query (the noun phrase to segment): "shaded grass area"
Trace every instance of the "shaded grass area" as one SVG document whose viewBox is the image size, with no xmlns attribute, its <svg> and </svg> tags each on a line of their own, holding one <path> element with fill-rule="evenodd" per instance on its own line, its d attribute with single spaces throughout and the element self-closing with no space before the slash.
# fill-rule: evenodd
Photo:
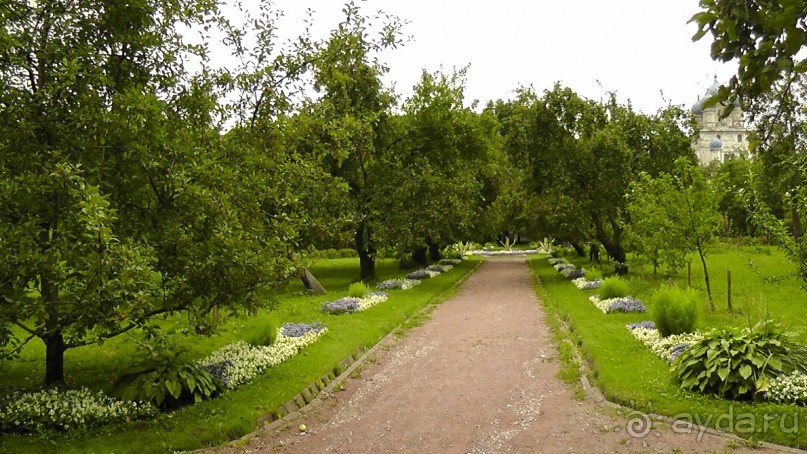
<svg viewBox="0 0 807 454">
<path fill-rule="evenodd" d="M 651 319 L 651 314 L 604 314 L 587 300 L 596 290 L 580 291 L 553 269 L 544 258 L 530 261 L 533 274 L 540 282 L 537 291 L 549 313 L 567 323 L 571 334 L 590 370 L 590 379 L 599 387 L 606 398 L 614 402 L 640 410 L 675 417 L 706 426 L 736 433 L 744 438 L 771 442 L 801 448 L 807 446 L 807 409 L 790 405 L 730 401 L 681 390 L 669 370 L 669 365 L 636 340 L 624 326 L 629 323 Z M 702 330 L 726 326 L 745 326 L 767 315 L 793 328 L 804 341 L 803 315 L 805 311 L 804 293 L 794 279 L 768 284 L 747 266 L 747 260 L 755 261 L 764 269 L 785 272 L 790 268 L 783 256 L 775 252 L 769 254 L 741 249 L 713 251 L 709 258 L 710 271 L 717 275 L 730 268 L 737 286 L 733 286 L 733 299 L 739 303 L 734 314 L 729 314 L 724 305 L 717 304 L 718 312 L 710 313 L 705 296 L 702 303 L 704 309 L 698 328 Z M 653 310 L 648 298 L 654 288 L 668 281 L 666 277 L 653 278 L 646 275 L 644 280 L 636 276 L 630 277 L 631 293 L 647 304 L 649 312 Z M 717 302 L 721 296 L 725 298 L 725 284 L 721 286 L 715 278 L 714 287 Z M 680 284 L 686 285 L 687 276 L 685 271 L 671 278 Z M 572 258 L 572 262 L 581 267 L 588 266 L 587 260 Z M 697 276 L 693 265 L 693 287 L 698 287 Z M 571 368 L 575 363 L 569 363 L 564 367 Z"/>
<path fill-rule="evenodd" d="M 346 315 L 331 315 L 320 312 L 321 303 L 345 296 L 358 271 L 358 258 L 326 259 L 312 267 L 312 271 L 329 292 L 326 296 L 312 296 L 305 293 L 301 283 L 295 282 L 279 297 L 271 310 L 265 309 L 252 316 L 228 316 L 214 336 L 204 337 L 188 333 L 176 336 L 178 345 L 186 351 L 184 358 L 188 361 L 204 357 L 220 346 L 243 339 L 255 343 L 266 339 L 281 323 L 320 321 L 328 327 L 328 332 L 299 355 L 259 376 L 250 384 L 215 399 L 160 416 L 150 421 L 107 426 L 86 434 L 35 436 L 0 435 L 0 452 L 127 452 L 152 453 L 192 449 L 224 443 L 254 430 L 257 418 L 273 411 L 311 383 L 332 370 L 343 359 L 359 348 L 368 348 L 429 304 L 441 301 L 451 295 L 453 286 L 482 262 L 478 259 L 467 260 L 453 269 L 407 291 L 393 290 L 387 301 L 362 312 Z M 102 345 L 76 349 L 66 354 L 66 378 L 69 385 L 109 390 L 118 375 L 137 362 L 135 338 L 117 338 Z M 25 349 L 20 360 L 0 365 L 0 390 L 6 393 L 19 388 L 35 388 L 42 383 L 44 347 L 33 343 Z M 394 260 L 378 262 L 377 271 L 380 280 L 404 276 Z M 171 326 L 182 326 L 183 320 L 176 318 L 164 322 Z"/>
</svg>

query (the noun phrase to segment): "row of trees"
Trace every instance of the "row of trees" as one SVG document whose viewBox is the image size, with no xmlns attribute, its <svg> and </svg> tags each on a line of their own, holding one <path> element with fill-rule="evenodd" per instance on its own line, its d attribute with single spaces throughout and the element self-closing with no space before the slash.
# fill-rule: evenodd
<svg viewBox="0 0 807 454">
<path fill-rule="evenodd" d="M 559 86 L 540 94 L 522 87 L 514 100 L 489 103 L 480 113 L 464 99 L 465 71 L 423 73 L 410 98 L 401 102 L 381 81 L 387 68 L 376 59 L 380 51 L 401 45 L 401 21 L 392 16 L 366 17 L 352 2 L 344 7 L 344 20 L 322 41 L 304 35 L 283 50 L 276 45 L 276 14 L 266 5 L 240 26 L 225 19 L 213 3 L 201 0 L 73 1 L 45 0 L 0 4 L 0 257 L 0 357 L 14 357 L 29 340 L 41 339 L 46 346 L 46 383 L 64 381 L 64 351 L 129 332 L 156 334 L 155 316 L 185 312 L 200 326 L 214 307 L 245 311 L 258 307 L 257 289 L 280 287 L 299 274 L 312 247 L 352 244 L 360 258 L 360 278 L 373 279 L 378 250 L 422 263 L 439 257 L 440 248 L 457 240 L 487 240 L 506 230 L 567 240 L 583 254 L 585 245 L 603 246 L 621 274 L 628 272 L 627 252 L 630 247 L 658 262 L 667 243 L 651 235 L 685 222 L 661 223 L 673 214 L 641 212 L 641 207 L 680 207 L 684 200 L 706 207 L 713 198 L 737 228 L 775 227 L 803 215 L 804 185 L 783 202 L 781 195 L 805 174 L 775 170 L 780 154 L 804 160 L 787 146 L 771 146 L 770 164 L 761 167 L 777 174 L 777 185 L 766 193 L 748 191 L 769 202 L 754 212 L 758 223 L 745 222 L 748 204 L 728 195 L 739 185 L 757 189 L 740 164 L 715 170 L 715 178 L 700 175 L 690 141 L 697 130 L 686 112 L 672 105 L 651 116 L 640 113 L 613 97 L 593 102 Z M 241 63 L 235 68 L 216 68 L 207 57 L 207 42 L 188 44 L 180 29 L 220 34 Z M 770 144 L 781 144 L 785 136 L 801 146 L 804 122 L 796 115 L 786 130 L 773 128 Z M 723 181 L 723 195 L 705 199 L 699 194 L 715 181 Z M 697 233 L 712 227 L 714 216 L 688 219 Z M 760 109 L 761 124 L 780 125 L 777 114 Z M 804 257 L 800 236 L 795 236 L 794 257 Z M 669 254 L 666 263 L 681 263 Z"/>
</svg>

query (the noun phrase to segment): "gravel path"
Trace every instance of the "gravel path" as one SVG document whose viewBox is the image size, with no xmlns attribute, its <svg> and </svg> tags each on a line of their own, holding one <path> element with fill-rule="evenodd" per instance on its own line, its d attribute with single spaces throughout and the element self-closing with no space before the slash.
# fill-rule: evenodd
<svg viewBox="0 0 807 454">
<path fill-rule="evenodd" d="M 389 452 L 455 453 L 532 452 L 752 452 L 749 448 L 723 437 L 695 432 L 687 434 L 674 433 L 668 425 L 655 426 L 645 437 L 632 437 L 628 431 L 626 417 L 589 399 L 576 399 L 571 387 L 555 377 L 559 367 L 549 331 L 545 326 L 543 309 L 533 290 L 533 283 L 523 259 L 489 259 L 464 283 L 456 296 L 437 307 L 429 320 L 374 355 L 360 373 L 345 383 L 345 389 L 334 393 L 314 411 L 285 430 L 271 432 L 261 431 L 245 446 L 217 448 L 216 452 L 362 453 Z M 299 422 L 308 426 L 304 434 L 297 429 Z"/>
</svg>

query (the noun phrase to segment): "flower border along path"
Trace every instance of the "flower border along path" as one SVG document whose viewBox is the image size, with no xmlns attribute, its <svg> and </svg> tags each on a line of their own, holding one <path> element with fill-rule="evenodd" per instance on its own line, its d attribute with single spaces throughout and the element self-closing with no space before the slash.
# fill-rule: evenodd
<svg viewBox="0 0 807 454">
<path fill-rule="evenodd" d="M 242 446 L 258 436 L 284 429 L 314 411 L 328 399 L 334 391 L 342 387 L 344 382 L 348 380 L 353 373 L 366 365 L 380 349 L 385 349 L 397 342 L 401 334 L 416 326 L 431 312 L 440 304 L 452 296 L 464 282 L 472 276 L 485 261 L 478 261 L 466 274 L 455 282 L 447 289 L 434 295 L 429 303 L 392 330 L 369 350 L 359 348 L 352 354 L 341 361 L 329 372 L 313 383 L 308 386 L 276 410 L 257 419 L 258 429 L 223 446 L 237 447 Z M 404 282 L 411 279 L 390 279 L 397 282 L 388 284 L 394 286 L 386 288 L 401 288 L 405 290 L 419 284 L 419 280 L 414 280 L 418 284 Z M 205 448 L 192 452 L 203 452 L 209 449 Z M 404 284 L 400 287 L 395 287 L 399 284 Z"/>
</svg>

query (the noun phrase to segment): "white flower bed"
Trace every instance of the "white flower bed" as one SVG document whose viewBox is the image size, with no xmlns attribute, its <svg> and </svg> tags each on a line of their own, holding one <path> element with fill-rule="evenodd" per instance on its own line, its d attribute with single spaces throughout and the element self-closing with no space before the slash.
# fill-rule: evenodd
<svg viewBox="0 0 807 454">
<path fill-rule="evenodd" d="M 765 392 L 766 399 L 777 403 L 803 405 L 807 405 L 807 375 L 795 370 L 792 374 L 780 376 L 770 381 L 768 388 Z"/>
<path fill-rule="evenodd" d="M 578 278 L 571 281 L 577 288 L 582 290 L 593 289 L 599 288 L 603 281 L 602 279 L 594 280 L 588 280 L 584 278 Z"/>
<path fill-rule="evenodd" d="M 52 430 L 66 431 L 72 429 L 86 429 L 104 424 L 131 419 L 149 418 L 156 415 L 156 409 L 149 404 L 121 401 L 108 396 L 101 392 L 94 392 L 84 388 L 77 390 L 62 391 L 51 389 L 37 392 L 12 395 L 0 404 L 0 429 L 18 432 L 31 432 L 36 433 Z"/>
<path fill-rule="evenodd" d="M 398 289 L 407 290 L 412 288 L 417 285 L 421 284 L 421 280 L 401 278 L 403 279 L 390 279 L 377 284 L 377 288 L 381 290 Z"/>
<path fill-rule="evenodd" d="M 358 311 L 362 311 L 374 306 L 380 303 L 387 301 L 388 297 L 387 293 L 381 292 L 375 292 L 370 294 L 366 297 L 360 299 Z"/>
<path fill-rule="evenodd" d="M 675 359 L 682 349 L 683 345 L 690 346 L 698 342 L 703 339 L 703 334 L 699 333 L 686 333 L 678 335 L 672 335 L 666 338 L 662 337 L 657 329 L 638 328 L 632 329 L 628 328 L 635 338 L 651 349 L 656 355 L 669 362 Z"/>
<path fill-rule="evenodd" d="M 303 348 L 311 344 L 328 330 L 323 326 L 321 330 L 312 330 L 302 336 L 296 337 L 285 336 L 280 327 L 278 329 L 275 343 L 269 346 L 254 346 L 242 341 L 226 345 L 198 363 L 203 366 L 228 362 L 230 363 L 225 372 L 227 378 L 225 382 L 228 388 L 233 389 L 250 381 L 266 369 L 277 365 L 293 357 Z"/>
</svg>

